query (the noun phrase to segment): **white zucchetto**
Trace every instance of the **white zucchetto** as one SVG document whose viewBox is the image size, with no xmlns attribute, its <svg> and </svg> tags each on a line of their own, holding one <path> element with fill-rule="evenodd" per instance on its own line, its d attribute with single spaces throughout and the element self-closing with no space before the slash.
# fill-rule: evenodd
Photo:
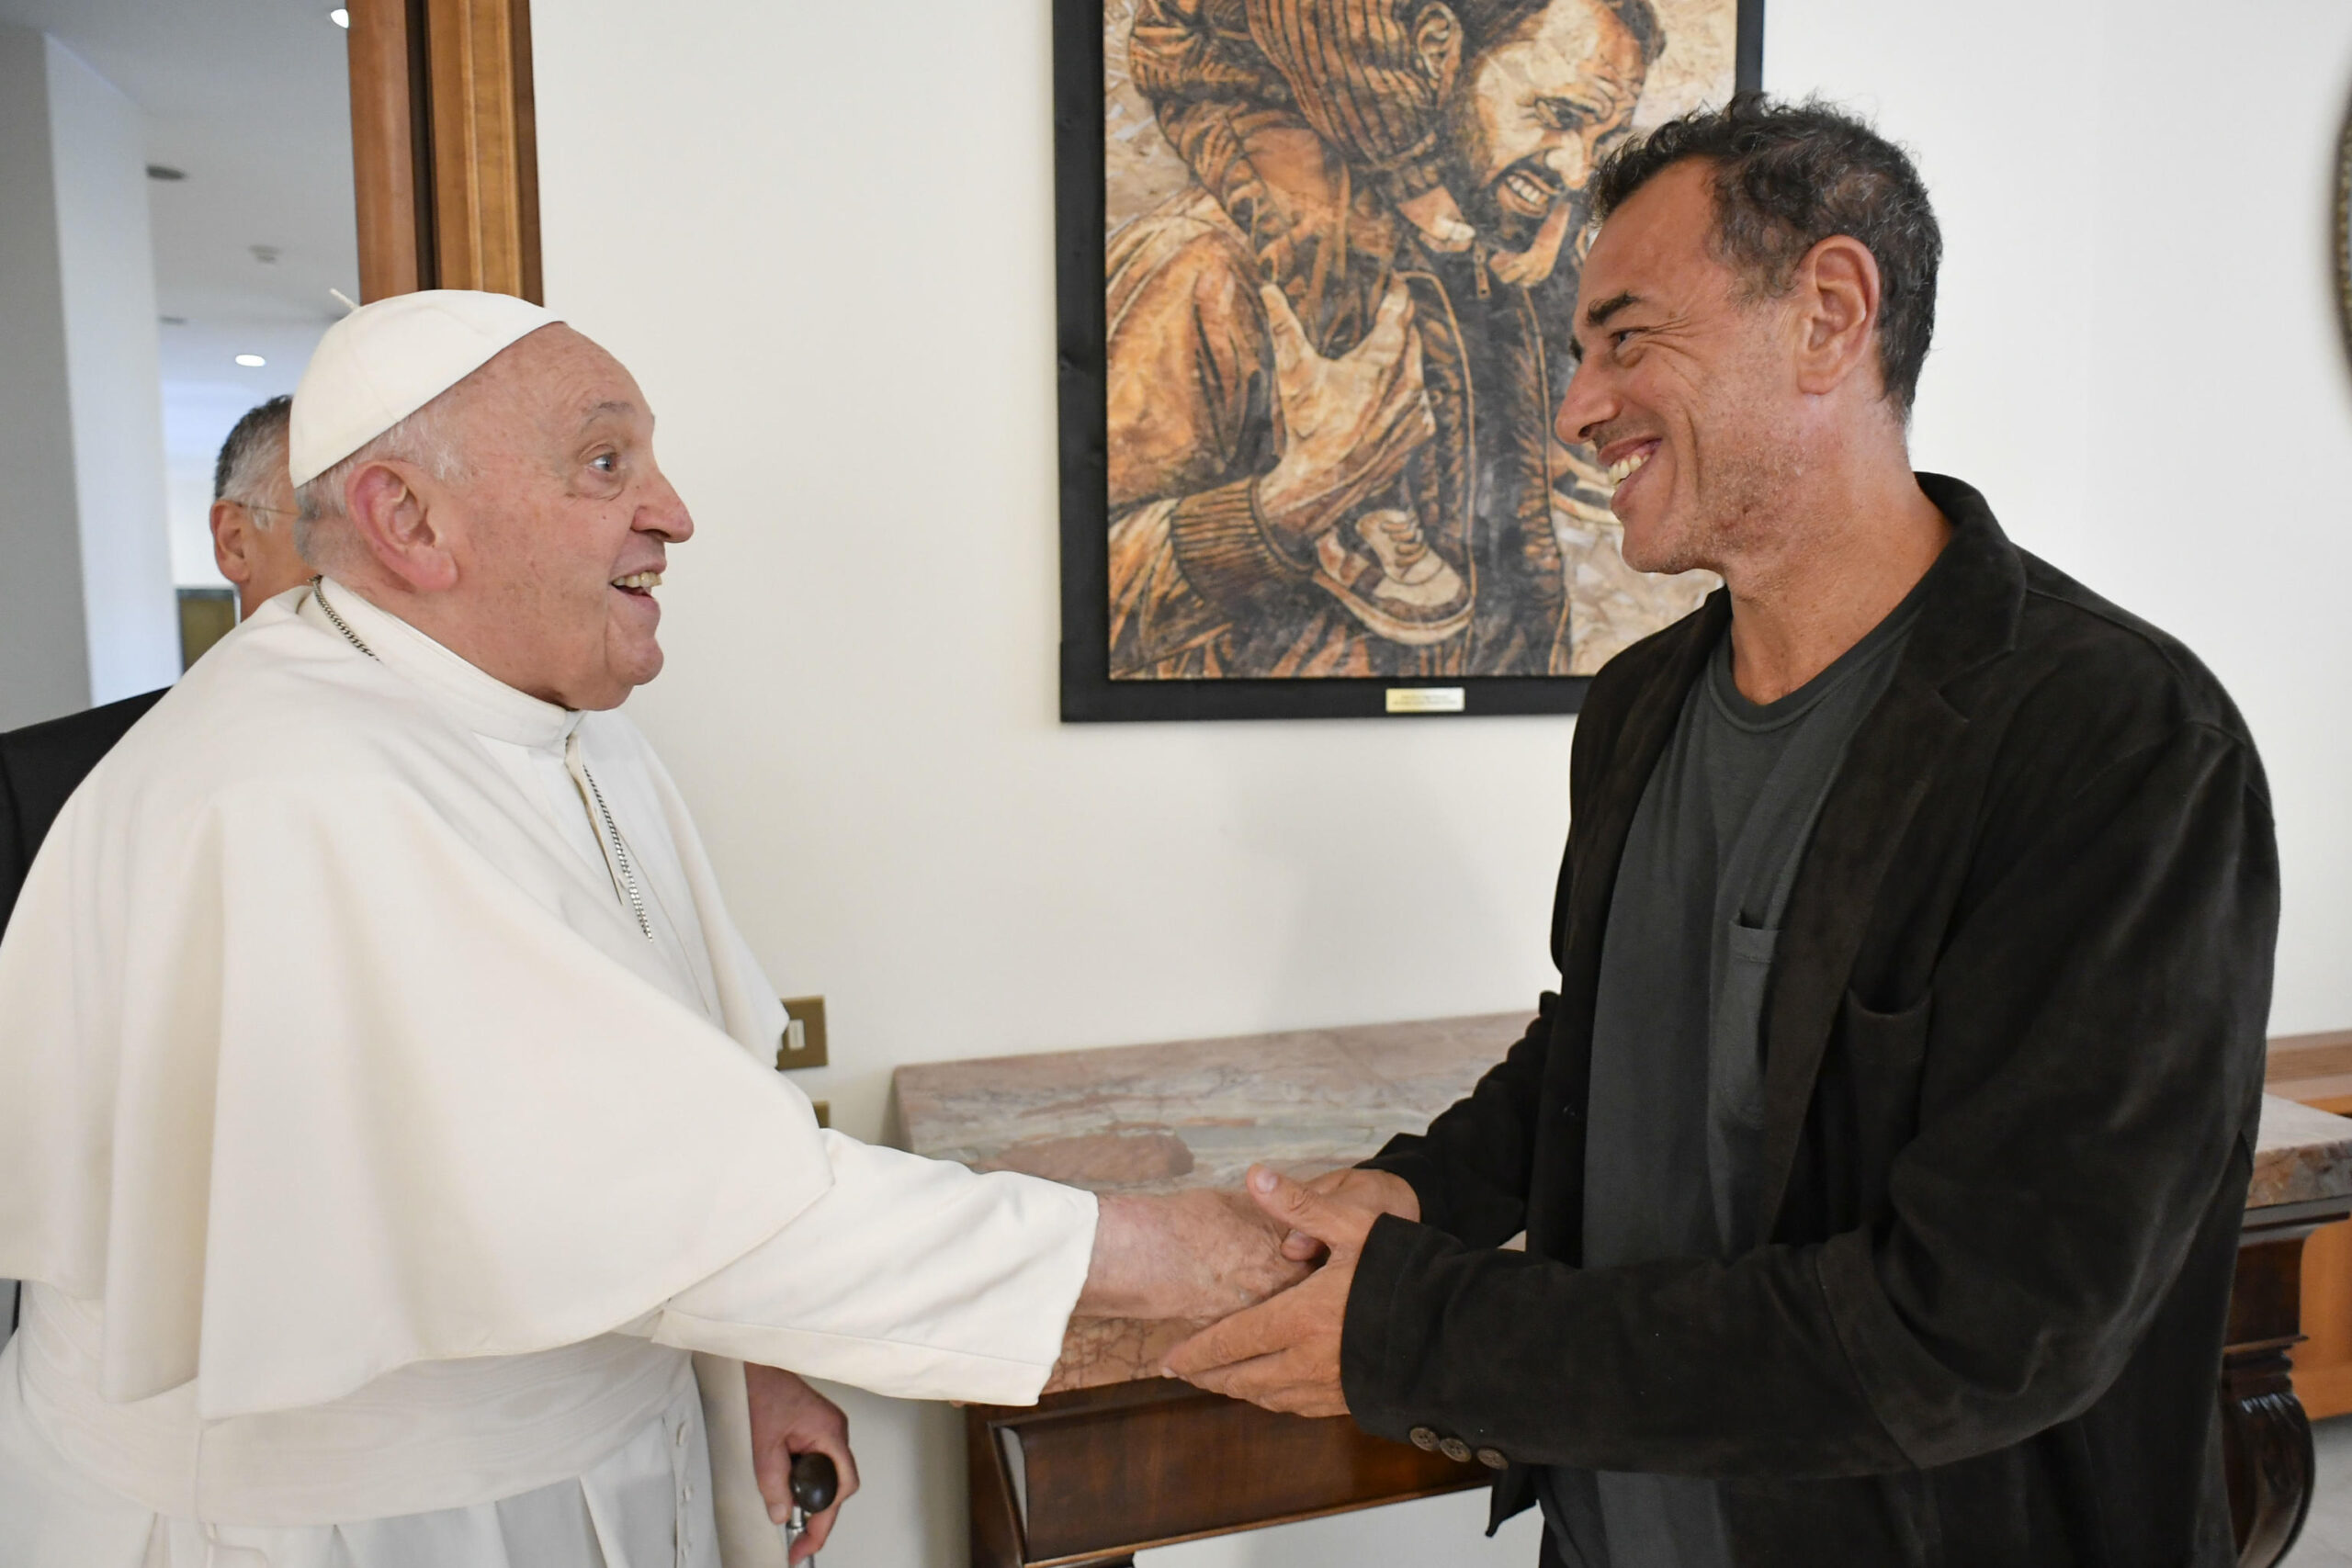
<svg viewBox="0 0 2352 1568">
<path fill-rule="evenodd" d="M 298 488 L 368 445 L 529 333 L 562 321 L 559 314 L 514 296 L 473 290 L 427 290 L 398 295 L 363 306 L 329 328 L 305 370 L 292 405 L 288 439 L 290 479 Z"/>
</svg>

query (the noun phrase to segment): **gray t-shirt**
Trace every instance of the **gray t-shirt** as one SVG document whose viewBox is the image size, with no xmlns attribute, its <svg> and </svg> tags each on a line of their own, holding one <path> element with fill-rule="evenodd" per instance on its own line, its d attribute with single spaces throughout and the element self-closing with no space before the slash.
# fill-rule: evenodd
<svg viewBox="0 0 2352 1568">
<path fill-rule="evenodd" d="M 1735 1257 L 1756 1247 L 1763 1108 L 1762 1012 L 1782 913 L 1818 814 L 1854 732 L 1889 682 L 1917 610 L 1917 592 L 1807 685 L 1768 705 L 1752 704 L 1736 689 L 1728 634 L 1689 694 L 1675 731 L 1642 795 L 1625 846 L 1604 937 L 1594 1018 L 1583 1212 L 1584 1267 L 1601 1268 L 1669 1258 Z M 1570 1562 L 1585 1568 L 1729 1568 L 1715 1483 L 1700 1477 L 1554 1470 L 1544 1492 L 1545 1514 Z"/>
</svg>

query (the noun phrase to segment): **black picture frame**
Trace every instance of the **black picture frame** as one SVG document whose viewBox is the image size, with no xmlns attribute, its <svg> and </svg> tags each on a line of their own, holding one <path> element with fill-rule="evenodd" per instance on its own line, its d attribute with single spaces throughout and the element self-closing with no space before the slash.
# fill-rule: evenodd
<svg viewBox="0 0 2352 1568">
<path fill-rule="evenodd" d="M 1461 693 L 1459 705 L 1415 709 L 1419 716 L 1567 714 L 1578 711 L 1589 676 L 1513 676 L 1404 681 L 1358 678 L 1115 680 L 1110 678 L 1106 368 L 1104 73 L 1102 0 L 1053 0 L 1061 596 L 1060 719 L 1067 723 L 1393 716 L 1399 709 L 1388 694 L 1419 686 Z M 1738 0 L 1734 77 L 1740 90 L 1760 86 L 1764 0 Z"/>
</svg>

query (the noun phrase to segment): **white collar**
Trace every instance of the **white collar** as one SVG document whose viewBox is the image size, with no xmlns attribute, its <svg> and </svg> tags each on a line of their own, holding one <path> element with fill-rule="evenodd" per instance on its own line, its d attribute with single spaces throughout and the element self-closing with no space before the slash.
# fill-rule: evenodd
<svg viewBox="0 0 2352 1568">
<path fill-rule="evenodd" d="M 475 734 L 534 749 L 560 750 L 582 718 L 582 713 L 543 701 L 503 683 L 413 626 L 329 577 L 307 592 L 298 609 L 306 618 L 332 608 L 324 623 L 332 630 L 334 617 L 338 615 L 370 653 L 387 668 L 426 691 L 435 701 L 454 710 L 460 722 Z"/>
</svg>

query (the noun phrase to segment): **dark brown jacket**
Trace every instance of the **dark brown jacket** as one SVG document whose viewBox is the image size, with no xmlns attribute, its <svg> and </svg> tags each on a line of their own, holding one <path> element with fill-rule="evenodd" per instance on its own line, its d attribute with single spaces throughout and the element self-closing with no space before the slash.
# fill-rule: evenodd
<svg viewBox="0 0 2352 1568">
<path fill-rule="evenodd" d="M 1561 985 L 1504 1061 L 1421 1137 L 1396 1139 L 1374 1161 L 1417 1189 L 1423 1222 L 1378 1222 L 1346 1308 L 1343 1388 L 1359 1422 L 1386 1437 L 1420 1426 L 1504 1454 L 1497 1520 L 1532 1501 L 1534 1463 L 1720 1477 L 1736 1561 L 1746 1566 L 2226 1564 L 2233 1559 L 2219 1456 L 2216 1375 L 2259 1102 L 2278 892 L 2267 788 L 2245 727 L 2216 681 L 2183 647 L 2010 545 L 1974 490 L 1928 474 L 1920 483 L 1955 526 L 1890 690 L 1858 731 L 1815 833 L 1787 913 L 1767 1008 L 1762 1247 L 1737 1258 L 1579 1269 L 1585 1120 L 1596 979 L 1612 885 L 1635 806 L 1729 613 L 1724 596 L 1611 661 L 1592 685 L 1573 744 L 1573 817 L 1552 934 Z M 1526 1252 L 1497 1250 L 1523 1226 Z"/>
</svg>

